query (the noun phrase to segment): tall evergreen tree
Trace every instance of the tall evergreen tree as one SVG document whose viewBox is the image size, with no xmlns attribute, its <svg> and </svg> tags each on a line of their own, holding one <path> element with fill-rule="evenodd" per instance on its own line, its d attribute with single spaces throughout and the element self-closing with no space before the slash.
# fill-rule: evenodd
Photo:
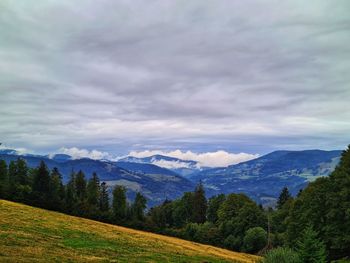
<svg viewBox="0 0 350 263">
<path fill-rule="evenodd" d="M 9 180 L 8 195 L 11 200 L 23 202 L 28 202 L 28 197 L 31 191 L 31 188 L 29 183 L 28 172 L 28 168 L 26 163 L 24 159 L 18 157 L 17 161 L 11 161 L 9 165 L 8 176 L 9 176 Z"/>
<path fill-rule="evenodd" d="M 139 192 L 136 195 L 134 202 L 132 206 L 132 209 L 133 219 L 141 221 L 145 220 L 144 219 L 144 211 L 146 207 L 147 201 L 145 197 Z"/>
<path fill-rule="evenodd" d="M 206 200 L 204 188 L 201 182 L 197 185 L 193 197 L 193 206 L 192 221 L 196 223 L 204 223 L 206 220 L 207 204 L 207 200 Z"/>
<path fill-rule="evenodd" d="M 78 200 L 83 201 L 86 197 L 86 182 L 85 175 L 81 170 L 76 174 L 75 179 L 75 183 L 76 193 Z"/>
<path fill-rule="evenodd" d="M 75 179 L 75 174 L 73 170 L 70 175 L 70 177 L 69 181 L 65 187 L 65 211 L 70 214 L 73 213 L 76 205 L 77 198 L 76 194 Z"/>
<path fill-rule="evenodd" d="M 8 168 L 6 163 L 4 160 L 0 160 L 0 198 L 6 198 L 7 196 L 9 180 L 8 175 Z"/>
<path fill-rule="evenodd" d="M 102 182 L 100 186 L 100 202 L 99 207 L 100 205 L 100 211 L 103 212 L 108 212 L 109 210 L 109 199 L 108 190 L 107 186 L 105 182 Z"/>
<path fill-rule="evenodd" d="M 89 206 L 97 209 L 99 205 L 100 193 L 100 183 L 98 175 L 94 172 L 92 176 L 88 182 L 87 187 L 87 199 Z"/>
<path fill-rule="evenodd" d="M 284 187 L 281 192 L 278 199 L 277 203 L 277 207 L 278 209 L 282 208 L 282 207 L 288 200 L 292 198 L 291 193 L 290 195 L 289 191 L 287 187 Z"/>
<path fill-rule="evenodd" d="M 126 194 L 126 188 L 122 186 L 116 185 L 113 191 L 113 214 L 115 222 L 117 222 L 119 223 L 126 219 L 126 214 L 127 205 Z"/>
<path fill-rule="evenodd" d="M 77 202 L 75 208 L 75 213 L 80 216 L 88 216 L 89 214 L 87 200 L 87 183 L 85 178 L 85 174 L 80 170 L 76 175 L 75 180 L 75 186 L 76 190 Z"/>
<path fill-rule="evenodd" d="M 298 247 L 297 251 L 303 263 L 325 263 L 327 262 L 326 255 L 326 251 L 324 243 L 318 238 L 317 233 L 318 232 L 315 232 L 311 226 L 308 226 L 304 231 L 302 237 L 298 243 Z"/>
<path fill-rule="evenodd" d="M 50 209 L 56 210 L 60 211 L 63 210 L 63 205 L 65 194 L 64 190 L 64 186 L 62 182 L 62 176 L 56 167 L 55 166 L 51 172 L 49 188 Z"/>
<path fill-rule="evenodd" d="M 33 193 L 32 194 L 32 200 L 34 205 L 37 205 L 41 207 L 48 208 L 50 200 L 49 201 L 50 181 L 50 173 L 44 161 L 41 161 L 39 165 L 39 166 L 34 174 L 32 186 Z"/>
</svg>

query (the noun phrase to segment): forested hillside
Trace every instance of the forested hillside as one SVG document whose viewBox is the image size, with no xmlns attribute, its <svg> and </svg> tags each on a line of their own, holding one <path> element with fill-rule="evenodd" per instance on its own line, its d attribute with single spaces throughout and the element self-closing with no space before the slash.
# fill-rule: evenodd
<svg viewBox="0 0 350 263">
<path fill-rule="evenodd" d="M 108 196 L 105 183 L 100 183 L 98 175 L 94 173 L 88 181 L 83 172 L 72 173 L 69 182 L 64 186 L 59 170 L 55 168 L 50 171 L 43 161 L 36 169 L 29 169 L 23 159 L 12 161 L 8 167 L 5 161 L 0 161 L 0 197 L 40 207 L 64 212 L 70 214 L 99 220 L 179 237 L 186 239 L 239 251 L 251 253 L 264 254 L 274 248 L 282 247 L 288 247 L 293 255 L 300 258 L 301 262 L 315 262 L 307 259 L 311 257 L 316 258 L 318 262 L 349 257 L 350 236 L 350 147 L 342 155 L 339 165 L 329 177 L 319 178 L 310 184 L 293 199 L 287 187 L 282 189 L 275 209 L 265 209 L 243 194 L 220 194 L 207 200 L 202 183 L 197 185 L 193 192 L 186 192 L 180 199 L 170 200 L 145 212 L 147 199 L 141 194 L 137 193 L 135 199 L 131 203 L 126 200 L 126 189 L 122 186 L 114 186 L 112 201 Z"/>
</svg>

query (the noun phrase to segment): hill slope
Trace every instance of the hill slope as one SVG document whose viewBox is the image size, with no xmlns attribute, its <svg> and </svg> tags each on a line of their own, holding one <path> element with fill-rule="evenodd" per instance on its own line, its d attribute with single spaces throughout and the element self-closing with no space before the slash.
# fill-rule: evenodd
<svg viewBox="0 0 350 263">
<path fill-rule="evenodd" d="M 190 179 L 196 182 L 201 180 L 211 194 L 237 192 L 244 192 L 257 201 L 265 204 L 276 198 L 284 186 L 287 186 L 292 193 L 295 194 L 310 182 L 321 176 L 327 176 L 333 171 L 340 159 L 341 151 L 305 150 L 307 151 L 276 151 L 256 159 L 223 168 L 217 168 L 206 170 L 195 175 Z"/>
<path fill-rule="evenodd" d="M 192 174 L 196 173 L 204 169 L 200 168 L 200 167 L 198 162 L 191 160 L 184 160 L 172 157 L 161 155 L 152 155 L 152 156 L 141 158 L 130 156 L 124 158 L 119 160 L 119 162 L 143 163 L 152 164 L 157 165 L 157 166 L 169 169 L 178 174 L 187 178 L 188 177 Z"/>
<path fill-rule="evenodd" d="M 214 247 L 165 236 L 130 229 L 66 215 L 7 201 L 0 200 L 0 262 L 7 262 L 69 262 L 170 262 L 253 262 L 258 258 L 249 254 L 238 253 Z"/>
<path fill-rule="evenodd" d="M 136 192 L 140 192 L 146 196 L 149 206 L 159 204 L 167 198 L 172 199 L 180 197 L 184 191 L 192 191 L 195 185 L 190 181 L 167 169 L 148 164 L 136 163 L 117 163 L 109 161 L 92 160 L 87 158 L 72 160 L 68 158 L 69 156 L 60 155 L 53 159 L 50 159 L 44 156 L 29 156 L 4 153 L 0 153 L 0 159 L 4 160 L 8 163 L 20 157 L 24 159 L 31 168 L 37 167 L 42 159 L 50 169 L 57 167 L 63 176 L 63 181 L 66 183 L 72 170 L 77 171 L 82 170 L 85 174 L 87 178 L 90 178 L 93 172 L 97 173 L 101 180 L 106 182 L 108 186 L 121 185 L 125 186 L 128 190 L 128 198 L 132 200 Z"/>
</svg>

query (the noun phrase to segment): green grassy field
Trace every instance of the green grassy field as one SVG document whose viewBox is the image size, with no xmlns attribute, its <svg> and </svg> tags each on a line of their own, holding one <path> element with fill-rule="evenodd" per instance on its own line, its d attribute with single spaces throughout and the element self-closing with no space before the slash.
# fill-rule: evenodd
<svg viewBox="0 0 350 263">
<path fill-rule="evenodd" d="M 254 262 L 259 258 L 252 255 L 244 254 L 174 238 L 126 228 L 66 215 L 7 201 L 0 200 L 0 262 Z"/>
</svg>

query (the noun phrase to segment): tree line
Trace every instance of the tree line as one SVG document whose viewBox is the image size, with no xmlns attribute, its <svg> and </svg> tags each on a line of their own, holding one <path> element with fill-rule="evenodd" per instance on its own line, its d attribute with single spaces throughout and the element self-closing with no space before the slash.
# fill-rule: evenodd
<svg viewBox="0 0 350 263">
<path fill-rule="evenodd" d="M 206 198 L 203 185 L 199 183 L 193 192 L 185 192 L 181 198 L 174 200 L 166 200 L 160 205 L 151 208 L 146 212 L 146 198 L 138 192 L 133 202 L 129 203 L 126 196 L 126 189 L 121 186 L 113 187 L 111 201 L 105 183 L 100 181 L 95 172 L 88 181 L 83 172 L 72 173 L 67 184 L 62 184 L 62 177 L 57 168 L 49 170 L 43 161 L 36 169 L 29 169 L 21 158 L 8 164 L 0 160 L 0 197 L 74 215 L 178 237 L 185 239 L 226 248 L 232 250 L 266 255 L 264 262 L 326 262 L 330 260 L 349 257 L 350 245 L 350 147 L 342 155 L 339 165 L 329 177 L 320 178 L 311 183 L 295 197 L 292 197 L 287 188 L 282 189 L 275 208 L 264 208 L 243 194 L 222 194 Z"/>
<path fill-rule="evenodd" d="M 110 196 L 106 182 L 101 182 L 97 174 L 93 173 L 90 179 L 87 180 L 85 174 L 81 171 L 76 172 L 72 171 L 68 182 L 64 186 L 61 174 L 57 168 L 49 169 L 42 160 L 37 168 L 29 168 L 24 159 L 19 158 L 15 161 L 11 161 L 8 166 L 4 160 L 0 160 L 0 198 L 23 203 L 42 208 L 61 212 L 72 215 L 113 223 L 123 224 L 125 222 L 130 222 L 136 225 L 144 221 L 146 204 L 146 199 L 141 193 L 137 193 L 135 198 L 132 203 L 127 202 L 125 187 L 117 185 L 113 188 L 112 195 L 114 197 L 110 201 Z"/>
</svg>

